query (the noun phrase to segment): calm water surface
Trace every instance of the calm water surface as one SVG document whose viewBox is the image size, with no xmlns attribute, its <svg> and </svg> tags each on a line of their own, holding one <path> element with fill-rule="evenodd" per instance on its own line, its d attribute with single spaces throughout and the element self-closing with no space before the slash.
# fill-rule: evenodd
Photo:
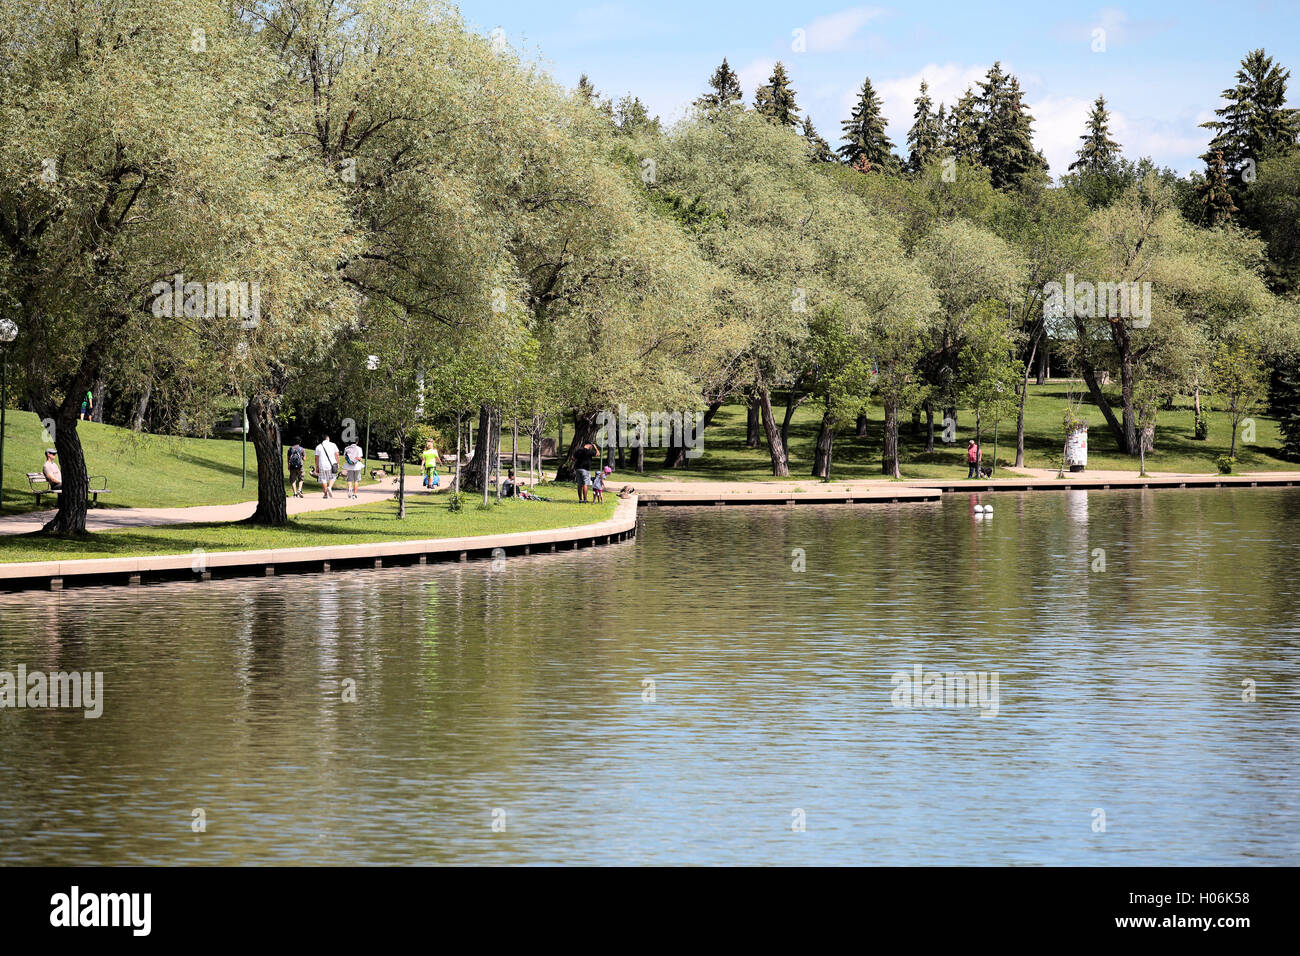
<svg viewBox="0 0 1300 956">
<path fill-rule="evenodd" d="M 1282 489 L 995 494 L 992 520 L 975 519 L 966 495 L 937 504 L 645 511 L 637 541 L 575 553 L 422 568 L 0 596 L 0 669 L 103 671 L 104 716 L 88 721 L 79 710 L 0 709 L 0 863 L 427 863 L 1300 864 L 1300 492 Z M 918 665 L 929 671 L 985 671 L 1000 678 L 997 716 L 966 708 L 895 708 L 892 675 Z M 194 809 L 203 809 L 207 832 L 192 832 Z"/>
</svg>

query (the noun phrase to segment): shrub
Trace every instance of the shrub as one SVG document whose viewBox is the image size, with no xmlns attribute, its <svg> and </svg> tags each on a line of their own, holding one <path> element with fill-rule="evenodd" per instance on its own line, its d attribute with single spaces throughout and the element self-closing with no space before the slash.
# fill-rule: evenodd
<svg viewBox="0 0 1300 956">
<path fill-rule="evenodd" d="M 1224 455 L 1216 458 L 1216 465 L 1220 474 L 1232 474 L 1234 467 L 1237 462 L 1237 458 L 1230 456 Z"/>
<path fill-rule="evenodd" d="M 1198 440 L 1202 441 L 1208 439 L 1208 417 L 1203 413 L 1195 415 L 1194 426 L 1194 440 Z"/>
<path fill-rule="evenodd" d="M 425 424 L 417 424 L 411 428 L 407 435 L 406 454 L 406 461 L 411 464 L 418 464 L 426 442 L 431 438 L 440 454 L 447 454 L 448 448 L 441 433 L 435 427 Z"/>
</svg>

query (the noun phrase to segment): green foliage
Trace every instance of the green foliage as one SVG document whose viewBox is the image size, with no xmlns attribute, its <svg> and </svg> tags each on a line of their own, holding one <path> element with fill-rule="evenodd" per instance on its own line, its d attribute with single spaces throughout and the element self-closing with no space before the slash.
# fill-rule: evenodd
<svg viewBox="0 0 1300 956">
<path fill-rule="evenodd" d="M 874 90 L 869 77 L 864 80 L 859 96 L 849 119 L 842 123 L 844 145 L 836 150 L 844 163 L 861 171 L 875 170 L 880 171 L 892 170 L 897 166 L 897 160 L 893 153 L 894 146 L 885 131 L 888 122 L 881 112 L 882 102 Z"/>
<path fill-rule="evenodd" d="M 1216 457 L 1215 462 L 1218 472 L 1225 475 L 1232 474 L 1237 462 L 1237 458 L 1229 455 L 1225 455 Z"/>
<path fill-rule="evenodd" d="M 793 128 L 799 121 L 795 90 L 790 87 L 784 65 L 779 60 L 775 65 L 772 74 L 767 83 L 759 87 L 755 94 L 754 109 L 758 114 L 780 126 Z"/>
</svg>

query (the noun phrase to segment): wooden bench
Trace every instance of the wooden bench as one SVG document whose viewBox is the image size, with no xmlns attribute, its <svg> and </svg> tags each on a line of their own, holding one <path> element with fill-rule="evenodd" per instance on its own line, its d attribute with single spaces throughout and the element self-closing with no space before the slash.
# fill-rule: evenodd
<svg viewBox="0 0 1300 956">
<path fill-rule="evenodd" d="M 42 473 L 25 473 L 29 483 L 29 487 L 35 498 L 37 507 L 41 506 L 41 500 L 43 496 L 57 497 L 62 493 L 62 489 L 54 489 L 49 487 L 49 482 Z M 112 494 L 112 490 L 106 487 L 106 476 L 89 476 L 87 497 L 91 507 L 99 507 L 98 496 L 102 494 Z M 92 484 L 96 481 L 100 482 L 98 488 Z M 45 488 L 37 487 L 44 484 Z"/>
<path fill-rule="evenodd" d="M 386 474 L 392 474 L 394 465 L 388 452 L 382 451 L 378 451 L 376 457 L 380 462 L 383 469 Z"/>
</svg>

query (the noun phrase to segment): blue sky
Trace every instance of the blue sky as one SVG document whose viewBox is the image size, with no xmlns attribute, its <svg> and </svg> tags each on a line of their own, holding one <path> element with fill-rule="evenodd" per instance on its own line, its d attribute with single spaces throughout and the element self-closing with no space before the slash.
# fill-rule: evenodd
<svg viewBox="0 0 1300 956">
<path fill-rule="evenodd" d="M 1197 125 L 1211 117 L 1243 54 L 1261 46 L 1294 73 L 1289 88 L 1291 106 L 1300 106 L 1300 4 L 1280 0 L 1234 3 L 1194 0 L 1109 6 L 1012 2 L 980 6 L 943 0 L 907 5 L 850 4 L 842 0 L 801 4 L 763 0 L 559 2 L 465 0 L 459 5 L 468 22 L 485 34 L 500 26 L 511 45 L 538 60 L 567 88 L 585 71 L 606 97 L 635 93 L 666 121 L 681 116 L 724 56 L 740 75 L 748 103 L 778 58 L 786 64 L 801 107 L 832 145 L 838 145 L 840 130 L 866 75 L 884 99 L 890 134 L 901 152 L 921 77 L 928 81 L 932 98 L 950 103 L 996 59 L 1020 78 L 1032 114 L 1037 145 L 1046 153 L 1054 175 L 1063 171 L 1073 157 L 1089 106 L 1100 92 L 1113 110 L 1112 133 L 1131 159 L 1146 155 L 1183 173 L 1197 167 L 1209 133 Z"/>
</svg>

